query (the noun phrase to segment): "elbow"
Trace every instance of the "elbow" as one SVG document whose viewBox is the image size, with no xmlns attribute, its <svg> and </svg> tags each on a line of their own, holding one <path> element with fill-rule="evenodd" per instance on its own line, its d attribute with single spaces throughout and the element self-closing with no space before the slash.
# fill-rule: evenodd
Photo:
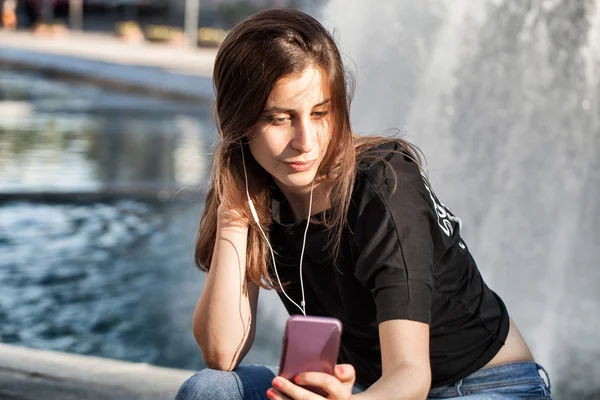
<svg viewBox="0 0 600 400">
<path fill-rule="evenodd" d="M 416 394 L 415 398 L 425 400 L 428 396 L 431 386 L 432 382 L 431 371 L 429 367 L 425 368 L 421 367 L 419 373 L 414 375 L 419 378 L 415 380 L 417 384 L 416 389 Z"/>
<path fill-rule="evenodd" d="M 426 400 L 430 391 L 432 382 L 431 370 L 429 365 L 418 364 L 409 362 L 404 364 L 398 368 L 397 373 L 410 378 L 406 381 L 410 383 L 404 391 L 391 397 L 397 399 Z"/>
<path fill-rule="evenodd" d="M 237 335 L 233 334 L 230 329 L 222 332 L 224 328 L 217 330 L 209 322 L 199 318 L 199 314 L 195 313 L 192 328 L 193 334 L 196 341 L 199 346 L 203 360 L 207 367 L 214 370 L 229 371 L 236 369 L 239 364 L 243 359 L 253 343 L 255 331 L 251 329 L 243 334 Z"/>
<path fill-rule="evenodd" d="M 232 371 L 236 369 L 239 363 L 240 362 L 236 362 L 233 355 L 225 353 L 211 352 L 204 352 L 203 350 L 202 354 L 203 360 L 207 367 L 214 370 L 225 371 Z"/>
<path fill-rule="evenodd" d="M 207 367 L 211 369 L 223 371 L 231 371 L 235 369 L 238 363 L 234 362 L 235 356 L 234 351 L 232 351 L 221 344 L 215 343 L 209 340 L 202 334 L 195 332 L 194 333 L 195 338 L 200 348 L 203 360 Z"/>
<path fill-rule="evenodd" d="M 200 349 L 203 360 L 207 367 L 214 370 L 227 371 L 231 371 L 235 370 L 245 355 L 247 346 L 242 346 L 241 350 L 238 342 L 234 345 L 233 345 L 208 337 L 204 334 L 199 332 L 193 332 Z"/>
<path fill-rule="evenodd" d="M 424 400 L 428 399 L 429 392 L 430 390 L 430 386 L 428 386 L 419 394 L 418 399 Z"/>
<path fill-rule="evenodd" d="M 431 369 L 424 369 L 420 375 L 421 378 L 419 382 L 420 383 L 417 390 L 418 391 L 417 398 L 425 400 L 428 396 L 429 392 L 431 388 L 432 381 L 431 374 Z"/>
</svg>

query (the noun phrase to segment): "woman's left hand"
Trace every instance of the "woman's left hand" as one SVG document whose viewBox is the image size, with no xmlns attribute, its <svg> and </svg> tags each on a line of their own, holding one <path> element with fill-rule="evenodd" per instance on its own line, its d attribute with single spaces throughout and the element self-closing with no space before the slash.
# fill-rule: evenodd
<svg viewBox="0 0 600 400">
<path fill-rule="evenodd" d="M 266 392 L 269 399 L 278 400 L 317 400 L 325 398 L 298 385 L 317 387 L 322 389 L 329 394 L 327 399 L 344 400 L 350 399 L 355 379 L 355 371 L 353 366 L 349 364 L 340 364 L 335 367 L 333 376 L 325 373 L 315 372 L 306 372 L 297 375 L 292 382 L 280 376 L 274 378 L 272 382 L 273 387 Z"/>
</svg>

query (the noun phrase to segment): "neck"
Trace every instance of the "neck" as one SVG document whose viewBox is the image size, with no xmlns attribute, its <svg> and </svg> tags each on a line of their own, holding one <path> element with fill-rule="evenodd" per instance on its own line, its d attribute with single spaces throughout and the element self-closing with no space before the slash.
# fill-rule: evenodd
<svg viewBox="0 0 600 400">
<path fill-rule="evenodd" d="M 312 208 L 310 202 L 310 196 L 311 186 L 291 189 L 277 183 L 278 186 L 286 198 L 289 204 L 296 222 L 302 221 L 308 217 L 309 209 L 310 209 L 311 216 L 319 213 L 329 208 L 330 206 L 329 190 L 327 188 L 328 185 L 323 182 L 315 185 L 313 189 Z"/>
</svg>

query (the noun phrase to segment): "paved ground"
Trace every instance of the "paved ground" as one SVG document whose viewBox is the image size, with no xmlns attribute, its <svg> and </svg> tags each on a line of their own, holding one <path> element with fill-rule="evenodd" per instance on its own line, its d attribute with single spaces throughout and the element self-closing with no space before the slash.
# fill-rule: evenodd
<svg viewBox="0 0 600 400">
<path fill-rule="evenodd" d="M 106 34 L 70 33 L 61 37 L 46 37 L 34 35 L 29 32 L 4 32 L 0 32 L 0 66 L 39 71 L 65 79 L 76 79 L 94 82 L 115 90 L 122 90 L 178 99 L 204 100 L 209 101 L 214 97 L 211 78 L 216 49 L 212 48 L 197 48 L 170 46 L 165 44 L 145 43 L 133 44 L 124 42 L 115 36 Z"/>
<path fill-rule="evenodd" d="M 207 77 L 211 77 L 216 50 L 215 48 L 196 48 L 144 42 L 139 44 L 127 43 L 115 36 L 105 34 L 72 32 L 62 37 L 46 37 L 35 35 L 29 32 L 12 32 L 2 31 L 0 35 L 0 48 L 20 49 L 42 53 L 75 57 L 118 64 L 153 67 L 175 72 Z"/>
</svg>

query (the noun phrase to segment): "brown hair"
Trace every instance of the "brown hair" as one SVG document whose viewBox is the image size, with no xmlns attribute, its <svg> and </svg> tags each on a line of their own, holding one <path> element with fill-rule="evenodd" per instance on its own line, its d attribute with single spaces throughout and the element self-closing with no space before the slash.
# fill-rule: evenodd
<svg viewBox="0 0 600 400">
<path fill-rule="evenodd" d="M 233 207 L 249 225 L 246 261 L 247 279 L 264 288 L 274 288 L 269 277 L 270 252 L 245 201 L 240 202 L 240 193 L 245 193 L 245 185 L 241 146 L 243 146 L 249 184 L 249 191 L 263 228 L 268 228 L 272 221 L 270 206 L 270 176 L 253 158 L 247 144 L 247 137 L 259 119 L 272 88 L 283 77 L 298 74 L 310 66 L 318 67 L 323 73 L 329 87 L 330 99 L 331 139 L 317 176 L 334 183 L 330 197 L 331 207 L 323 224 L 330 228 L 331 255 L 337 254 L 354 184 L 356 159 L 368 149 L 383 142 L 394 140 L 409 154 L 418 159 L 418 155 L 412 146 L 402 140 L 377 137 L 359 137 L 352 134 L 350 122 L 350 105 L 354 81 L 344 68 L 341 56 L 333 38 L 321 24 L 309 15 L 295 9 L 278 8 L 261 11 L 252 15 L 233 28 L 222 44 L 216 56 L 213 79 L 216 96 L 214 111 L 219 137 L 219 141 L 213 156 L 213 165 L 207 198 L 198 233 L 194 260 L 200 270 L 209 271 L 216 238 L 218 205 L 224 202 Z"/>
</svg>

